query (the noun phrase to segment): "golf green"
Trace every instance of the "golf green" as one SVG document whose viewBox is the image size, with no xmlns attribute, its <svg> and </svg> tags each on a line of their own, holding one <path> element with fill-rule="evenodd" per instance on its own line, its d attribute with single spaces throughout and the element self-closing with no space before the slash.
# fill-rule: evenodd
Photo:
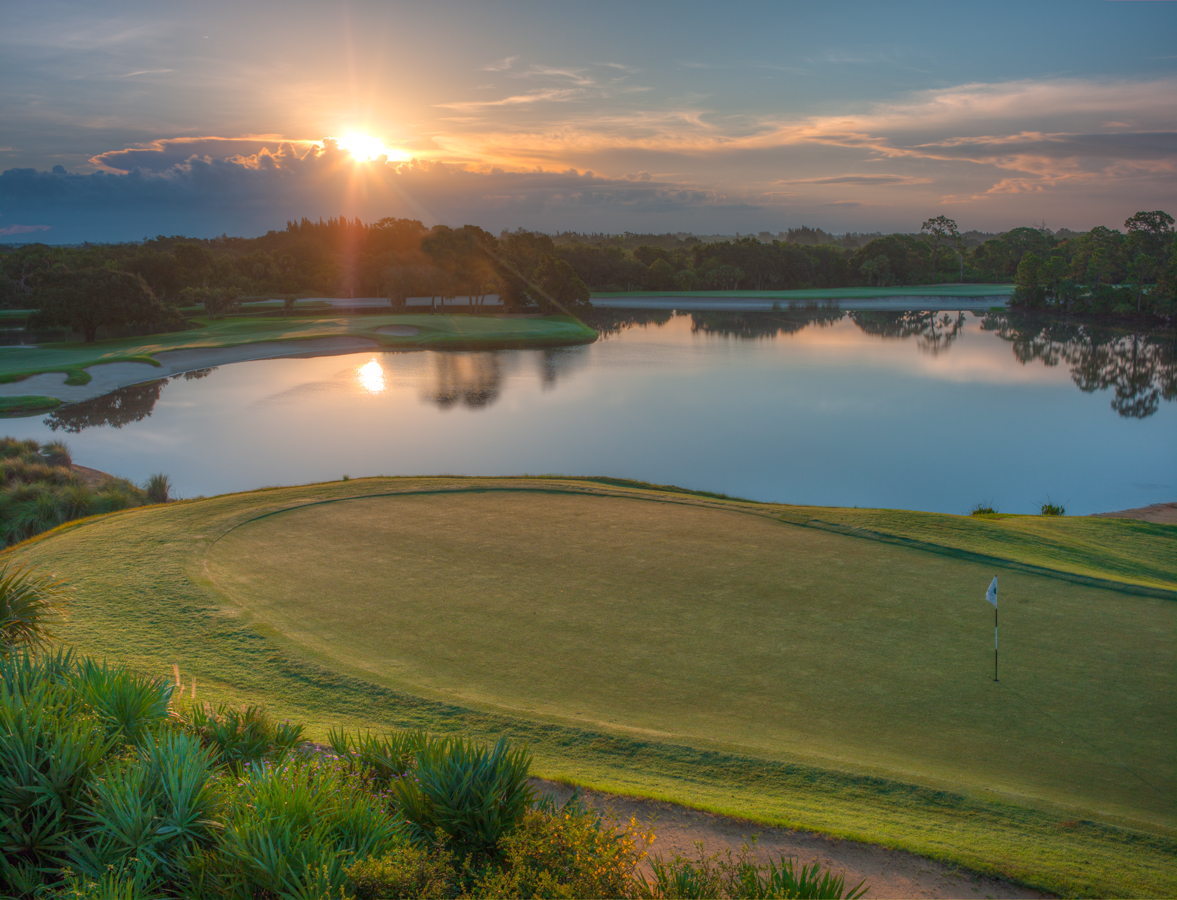
<svg viewBox="0 0 1177 900">
<path fill-rule="evenodd" d="M 1176 826 L 1177 765 L 1177 605 L 1171 600 L 1132 595 L 780 522 L 764 508 L 530 489 L 402 494 L 316 502 L 241 521 L 210 546 L 203 568 L 230 612 L 310 661 L 404 693 L 495 712 L 894 778 L 1169 828 Z M 983 594 L 995 573 L 1001 584 L 1001 681 L 993 681 L 993 611 Z"/>
</svg>

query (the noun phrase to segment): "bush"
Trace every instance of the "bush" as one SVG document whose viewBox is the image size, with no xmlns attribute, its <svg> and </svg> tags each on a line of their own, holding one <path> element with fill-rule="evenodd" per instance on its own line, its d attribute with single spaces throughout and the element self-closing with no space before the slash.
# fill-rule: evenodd
<svg viewBox="0 0 1177 900">
<path fill-rule="evenodd" d="M 438 829 L 445 834 L 449 846 L 459 857 L 495 855 L 500 839 L 518 825 L 535 799 L 534 791 L 528 780 L 531 757 L 526 749 L 513 750 L 503 737 L 490 749 L 459 738 L 430 739 L 416 754 L 414 777 L 392 781 L 390 792 L 407 824 L 413 843 L 426 847 Z"/>
<path fill-rule="evenodd" d="M 639 896 L 664 900 L 684 898 L 730 898 L 734 900 L 759 900 L 763 898 L 797 898 L 801 900 L 854 900 L 863 896 L 867 889 L 862 882 L 847 891 L 843 876 L 835 876 L 815 861 L 798 869 L 792 859 L 782 857 L 779 866 L 771 861 L 765 866 L 760 866 L 750 859 L 751 849 L 747 844 L 735 855 L 729 850 L 722 854 L 704 855 L 701 843 L 697 843 L 698 854 L 694 862 L 678 855 L 668 862 L 658 856 L 651 862 L 654 879 L 648 882 L 642 879 Z"/>
<path fill-rule="evenodd" d="M 86 659 L 79 664 L 73 679 L 80 696 L 93 715 L 102 726 L 108 736 L 124 744 L 139 746 L 159 731 L 169 718 L 169 706 L 174 686 L 165 679 L 142 676 L 123 666 L 109 666 Z"/>
<path fill-rule="evenodd" d="M 328 736 L 328 742 L 333 752 L 341 762 L 364 774 L 378 790 L 387 790 L 394 779 L 402 778 L 409 772 L 416 760 L 416 754 L 428 744 L 430 737 L 423 731 L 407 731 L 376 737 L 369 733 L 353 738 L 342 730 L 332 729 Z"/>
<path fill-rule="evenodd" d="M 257 764 L 246 769 L 232 796 L 228 819 L 218 845 L 219 856 L 208 864 L 202 874 L 207 883 L 234 897 L 272 896 L 318 898 L 340 896 L 347 882 L 345 870 L 352 862 L 371 856 L 384 856 L 405 842 L 401 824 L 387 811 L 381 799 L 364 790 L 362 781 L 333 764 L 317 761 L 296 761 L 279 765 Z"/>
<path fill-rule="evenodd" d="M 1064 507 L 1047 502 L 1041 506 L 1040 514 L 1043 516 L 1061 516 L 1065 515 L 1065 509 Z"/>
<path fill-rule="evenodd" d="M 252 706 L 238 709 L 222 704 L 214 708 L 203 704 L 194 704 L 178 712 L 182 726 L 197 736 L 203 745 L 211 750 L 215 763 L 239 774 L 247 766 L 266 761 L 281 763 L 302 739 L 303 726 L 276 722 L 260 707 Z"/>
<path fill-rule="evenodd" d="M 424 900 L 436 900 L 458 896 L 459 880 L 453 856 L 442 848 L 422 849 L 407 843 L 380 857 L 369 857 L 353 864 L 345 871 L 349 885 L 357 900 L 400 900 L 404 898 L 420 898 Z"/>
<path fill-rule="evenodd" d="M 550 800 L 527 813 L 516 829 L 501 839 L 499 863 L 486 869 L 473 886 L 472 895 L 482 897 L 621 897 L 633 895 L 637 866 L 645 857 L 645 849 L 653 839 L 653 835 L 639 832 L 633 819 L 626 828 L 618 829 L 616 822 L 604 820 L 599 812 L 587 809 L 576 794 L 562 809 L 555 809 Z"/>
<path fill-rule="evenodd" d="M 979 503 L 971 508 L 969 516 L 992 515 L 997 513 L 997 508 Z"/>
</svg>

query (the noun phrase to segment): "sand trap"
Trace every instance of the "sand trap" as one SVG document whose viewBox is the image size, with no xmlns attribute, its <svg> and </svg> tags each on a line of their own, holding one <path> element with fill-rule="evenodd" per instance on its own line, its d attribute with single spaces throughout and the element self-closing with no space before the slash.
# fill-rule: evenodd
<svg viewBox="0 0 1177 900">
<path fill-rule="evenodd" d="M 701 842 L 707 854 L 740 849 L 741 845 L 757 837 L 754 856 L 762 864 L 790 856 L 803 865 L 817 860 L 837 874 L 844 874 L 847 888 L 865 880 L 869 888 L 867 898 L 1041 898 L 1053 895 L 903 851 L 801 831 L 770 827 L 662 802 L 584 791 L 582 795 L 588 805 L 607 811 L 623 823 L 634 817 L 640 825 L 654 831 L 656 839 L 647 852 L 668 859 L 677 854 L 694 859 L 697 854 L 695 842 Z M 562 803 L 572 794 L 568 786 L 535 778 L 532 783 Z M 642 871 L 648 878 L 652 873 L 647 864 Z"/>
<path fill-rule="evenodd" d="M 65 385 L 65 373 L 48 373 L 31 376 L 23 380 L 0 385 L 0 397 L 29 395 L 54 397 L 65 403 L 72 403 L 97 397 L 122 387 L 156 380 L 196 369 L 208 368 L 238 362 L 284 357 L 319 356 L 353 353 L 379 348 L 379 343 L 371 339 L 353 336 L 338 336 L 303 340 L 268 342 L 216 348 L 197 348 L 158 352 L 153 356 L 162 364 L 158 367 L 145 363 L 120 362 L 94 365 L 87 368 L 92 380 L 84 385 Z"/>
<path fill-rule="evenodd" d="M 413 336 L 419 334 L 421 330 L 416 327 L 405 325 L 389 325 L 380 327 L 375 330 L 377 334 L 393 336 Z"/>
</svg>

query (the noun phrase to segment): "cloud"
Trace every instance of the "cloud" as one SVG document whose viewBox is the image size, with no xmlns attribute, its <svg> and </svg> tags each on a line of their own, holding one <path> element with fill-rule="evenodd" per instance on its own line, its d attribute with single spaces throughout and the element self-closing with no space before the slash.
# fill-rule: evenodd
<svg viewBox="0 0 1177 900">
<path fill-rule="evenodd" d="M 58 240 L 131 240 L 158 233 L 180 233 L 211 237 L 224 231 L 245 235 L 261 234 L 294 218 L 347 215 L 372 220 L 387 216 L 417 218 L 429 224 L 473 222 L 488 227 L 547 227 L 594 219 L 597 228 L 632 217 L 672 221 L 685 212 L 702 209 L 742 212 L 754 207 L 695 187 L 655 181 L 643 172 L 637 180 L 607 178 L 572 169 L 516 171 L 493 168 L 485 170 L 435 161 L 357 163 L 331 140 L 314 143 L 247 139 L 198 138 L 156 142 L 154 146 L 109 152 L 94 158 L 103 170 L 88 174 L 12 169 L 0 174 L 0 205 L 7 213 L 51 221 Z M 207 152 L 214 147 L 227 155 L 211 159 Z"/>
<path fill-rule="evenodd" d="M 9 226 L 0 228 L 0 236 L 13 236 L 23 234 L 27 234 L 50 230 L 52 226 L 44 225 L 29 225 L 16 224 Z"/>
<path fill-rule="evenodd" d="M 870 174 L 866 175 L 848 174 L 838 176 L 788 180 L 783 180 L 777 183 L 784 184 L 804 184 L 827 185 L 837 184 L 858 185 L 905 185 L 930 183 L 932 179 L 888 174 Z"/>
</svg>

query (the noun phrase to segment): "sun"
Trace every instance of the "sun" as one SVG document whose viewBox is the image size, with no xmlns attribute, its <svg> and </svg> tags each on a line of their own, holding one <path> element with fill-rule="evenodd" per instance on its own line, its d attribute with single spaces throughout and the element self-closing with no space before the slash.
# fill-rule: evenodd
<svg viewBox="0 0 1177 900">
<path fill-rule="evenodd" d="M 370 135 L 359 133 L 351 133 L 337 139 L 338 146 L 348 152 L 356 161 L 371 161 L 381 156 L 394 157 L 401 155 L 386 147 L 381 140 Z"/>
</svg>

